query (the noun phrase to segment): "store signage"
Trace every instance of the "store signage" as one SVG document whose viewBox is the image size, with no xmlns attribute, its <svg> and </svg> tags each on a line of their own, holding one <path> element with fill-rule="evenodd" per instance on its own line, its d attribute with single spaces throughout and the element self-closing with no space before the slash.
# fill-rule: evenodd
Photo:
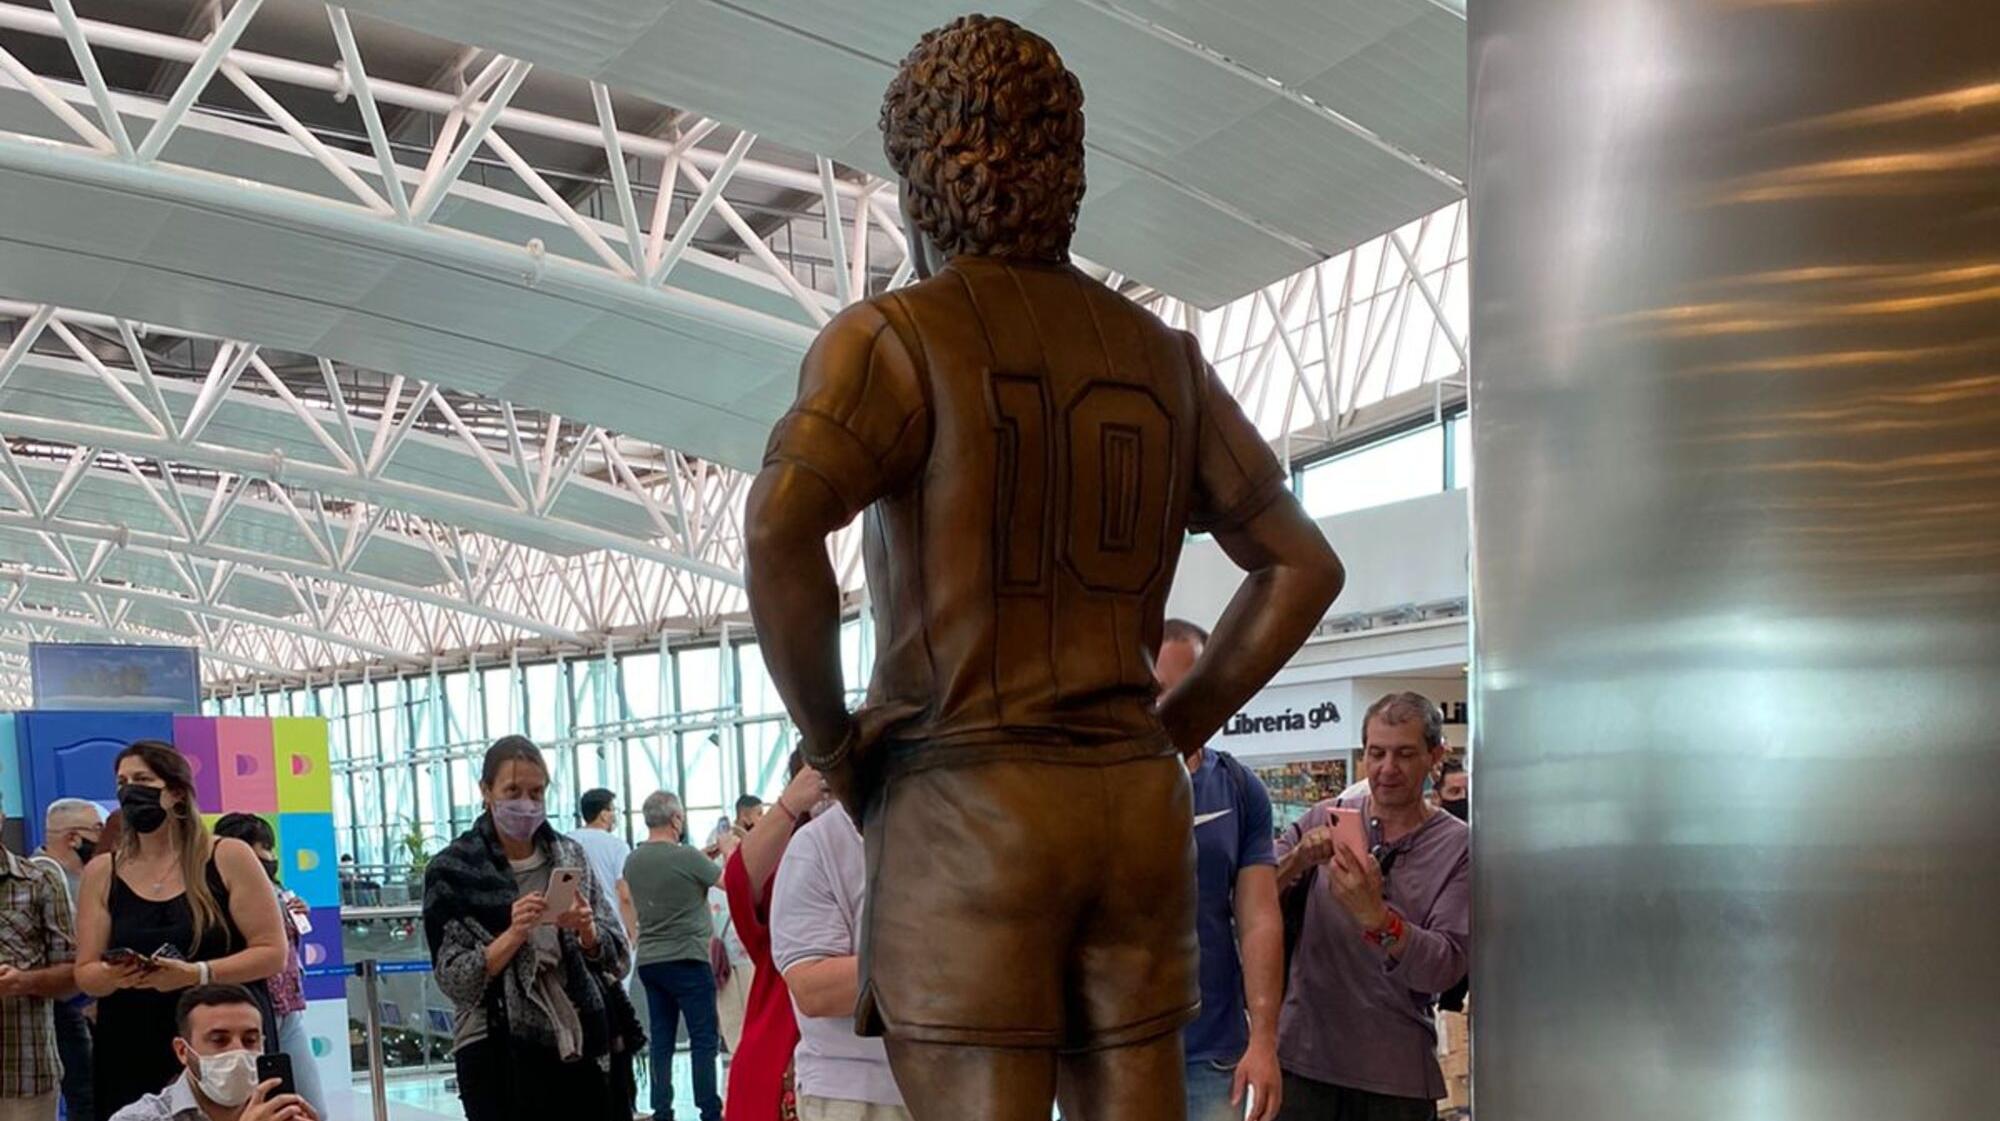
<svg viewBox="0 0 2000 1121">
<path fill-rule="evenodd" d="M 1304 683 L 1267 688 L 1225 723 L 1216 745 L 1240 757 L 1339 752 L 1354 746 L 1358 733 L 1353 727 L 1352 682 L 1343 680 Z"/>
<path fill-rule="evenodd" d="M 1337 704 L 1329 700 L 1304 713 L 1288 708 L 1283 713 L 1254 715 L 1241 711 L 1233 717 L 1223 732 L 1224 736 L 1303 731 L 1341 722 L 1342 714 Z"/>
</svg>

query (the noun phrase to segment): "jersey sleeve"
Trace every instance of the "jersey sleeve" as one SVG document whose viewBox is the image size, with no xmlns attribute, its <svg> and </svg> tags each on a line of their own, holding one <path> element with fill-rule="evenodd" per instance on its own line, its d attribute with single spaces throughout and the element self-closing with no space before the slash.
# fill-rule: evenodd
<svg viewBox="0 0 2000 1121">
<path fill-rule="evenodd" d="M 1261 512 L 1287 485 L 1283 467 L 1212 369 L 1200 356 L 1198 345 L 1189 335 L 1190 360 L 1198 365 L 1199 418 L 1196 435 L 1195 478 L 1189 528 L 1197 532 L 1213 532 L 1239 526 Z"/>
<path fill-rule="evenodd" d="M 816 475 L 836 494 L 850 517 L 896 488 L 919 470 L 928 438 L 928 415 L 915 360 L 884 313 L 870 304 L 859 304 L 838 315 L 819 335 L 802 364 L 797 399 L 772 432 L 763 462 L 767 467 L 787 463 Z"/>
</svg>

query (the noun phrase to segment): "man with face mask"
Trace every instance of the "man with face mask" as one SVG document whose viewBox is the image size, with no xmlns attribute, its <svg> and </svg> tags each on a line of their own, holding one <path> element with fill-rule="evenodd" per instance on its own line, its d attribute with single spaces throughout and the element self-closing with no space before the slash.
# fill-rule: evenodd
<svg viewBox="0 0 2000 1121">
<path fill-rule="evenodd" d="M 185 1072 L 157 1094 L 148 1094 L 114 1114 L 109 1121 L 319 1121 L 319 1115 L 299 1095 L 274 1093 L 279 1081 L 257 1082 L 256 1061 L 264 1046 L 262 1014 L 247 989 L 233 984 L 210 984 L 187 989 L 177 1003 L 174 1051 Z"/>
<path fill-rule="evenodd" d="M 653 1072 L 652 1114 L 663 1121 L 673 1117 L 672 1059 L 679 1025 L 684 1022 L 688 1033 L 694 1096 L 702 1121 L 720 1121 L 722 1104 L 717 1088 L 720 1039 L 715 980 L 709 960 L 709 942 L 713 932 L 707 905 L 707 891 L 719 882 L 721 869 L 686 842 L 686 812 L 677 794 L 661 790 L 647 797 L 641 810 L 650 835 L 627 859 L 619 885 L 622 909 L 634 939 L 637 970 L 649 1003 Z"/>
<path fill-rule="evenodd" d="M 45 812 L 44 844 L 34 855 L 54 863 L 62 871 L 73 909 L 80 898 L 80 885 L 84 868 L 97 851 L 103 826 L 103 811 L 94 803 L 80 798 L 63 798 L 52 801 Z M 66 1117 L 71 1121 L 96 1121 L 92 1083 L 93 1043 L 90 1024 L 84 1012 L 92 1002 L 80 993 L 71 999 L 55 1001 L 52 1006 L 58 1049 L 63 1068 L 61 1093 Z"/>
<path fill-rule="evenodd" d="M 1469 821 L 1469 775 L 1463 763 L 1453 759 L 1448 759 L 1441 765 L 1438 789 L 1438 804 L 1441 809 L 1462 821 Z"/>
<path fill-rule="evenodd" d="M 53 861 L 62 869 L 72 900 L 77 897 L 84 868 L 97 850 L 103 824 L 103 812 L 95 803 L 80 798 L 62 798 L 51 802 L 45 813 L 44 842 L 35 854 Z"/>
</svg>

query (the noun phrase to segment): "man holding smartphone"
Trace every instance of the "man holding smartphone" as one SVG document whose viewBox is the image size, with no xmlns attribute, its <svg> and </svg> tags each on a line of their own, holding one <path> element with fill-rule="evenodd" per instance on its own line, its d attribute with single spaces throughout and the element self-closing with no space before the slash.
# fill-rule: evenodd
<svg viewBox="0 0 2000 1121">
<path fill-rule="evenodd" d="M 320 1121 L 319 1115 L 279 1077 L 260 1077 L 258 1061 L 264 1050 L 263 1015 L 247 989 L 235 984 L 212 984 L 189 987 L 177 1001 L 175 1052 L 186 1072 L 156 1094 L 149 1094 L 116 1112 L 109 1121 Z"/>
<path fill-rule="evenodd" d="M 1419 693 L 1393 693 L 1371 705 L 1363 721 L 1363 764 L 1370 790 L 1350 805 L 1337 798 L 1317 805 L 1278 840 L 1280 892 L 1307 891 L 1279 1029 L 1279 1059 L 1285 1073 L 1281 1121 L 1335 1117 L 1371 1121 L 1431 1121 L 1446 1087 L 1436 1055 L 1436 1029 L 1432 1009 L 1437 997 L 1466 975 L 1469 959 L 1470 848 L 1467 825 L 1423 799 L 1424 784 L 1446 752 L 1439 708 Z M 1357 810 L 1370 852 L 1356 854 L 1336 818 Z"/>
</svg>

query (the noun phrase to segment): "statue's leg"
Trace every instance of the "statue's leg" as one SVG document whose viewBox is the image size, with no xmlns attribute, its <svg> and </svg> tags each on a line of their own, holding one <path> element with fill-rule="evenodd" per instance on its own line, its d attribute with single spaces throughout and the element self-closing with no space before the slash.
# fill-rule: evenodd
<svg viewBox="0 0 2000 1121">
<path fill-rule="evenodd" d="M 1055 1092 L 1057 1060 L 1054 1050 L 979 1047 L 889 1039 L 887 1047 L 890 1064 L 913 1121 L 1048 1121 Z M 1166 1121 L 1179 1121 L 1178 1113 Z"/>
<path fill-rule="evenodd" d="M 1177 1030 L 1145 1042 L 1060 1056 L 1059 1093 L 1063 1121 L 1185 1121 L 1186 1095 L 1181 1033 Z"/>
</svg>

